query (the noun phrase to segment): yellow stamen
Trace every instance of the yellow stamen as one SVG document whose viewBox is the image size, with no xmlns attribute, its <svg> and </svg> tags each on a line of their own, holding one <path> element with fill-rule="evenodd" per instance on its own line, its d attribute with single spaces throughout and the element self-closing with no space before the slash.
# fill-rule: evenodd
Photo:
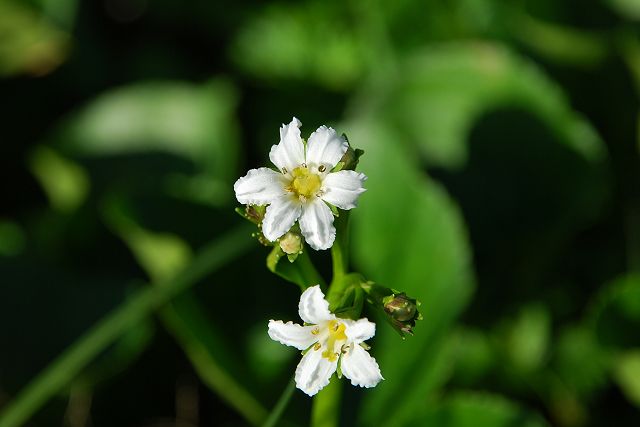
<svg viewBox="0 0 640 427">
<path fill-rule="evenodd" d="M 311 173 L 307 167 L 303 165 L 294 169 L 292 172 L 293 179 L 290 184 L 286 189 L 290 192 L 294 192 L 300 200 L 304 201 L 318 193 L 321 187 L 321 179 L 317 174 Z"/>
<path fill-rule="evenodd" d="M 329 332 L 329 336 L 326 342 L 326 350 L 322 352 L 322 356 L 332 362 L 336 361 L 339 355 L 335 350 L 336 343 L 339 343 L 343 341 L 346 341 L 347 337 L 345 333 L 346 327 L 344 323 L 334 320 L 329 322 L 328 328 Z"/>
</svg>

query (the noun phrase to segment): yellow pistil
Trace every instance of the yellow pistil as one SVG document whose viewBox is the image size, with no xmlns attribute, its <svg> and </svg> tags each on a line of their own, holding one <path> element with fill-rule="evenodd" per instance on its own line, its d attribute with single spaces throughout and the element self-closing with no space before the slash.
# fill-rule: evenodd
<svg viewBox="0 0 640 427">
<path fill-rule="evenodd" d="M 344 324 L 335 320 L 330 321 L 328 326 L 329 332 L 329 336 L 326 342 L 326 349 L 322 352 L 322 357 L 327 359 L 331 362 L 336 361 L 339 355 L 335 350 L 336 343 L 347 340 L 347 337 L 345 333 L 346 327 Z"/>
<path fill-rule="evenodd" d="M 291 173 L 293 177 L 291 184 L 287 187 L 287 191 L 295 193 L 301 201 L 305 201 L 309 198 L 317 194 L 321 187 L 321 179 L 317 174 L 311 173 L 306 166 L 301 166 L 294 169 Z"/>
</svg>

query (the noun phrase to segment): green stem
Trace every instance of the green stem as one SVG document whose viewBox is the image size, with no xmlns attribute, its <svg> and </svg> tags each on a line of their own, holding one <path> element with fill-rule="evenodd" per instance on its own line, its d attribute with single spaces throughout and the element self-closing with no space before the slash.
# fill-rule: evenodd
<svg viewBox="0 0 640 427">
<path fill-rule="evenodd" d="M 278 421 L 282 415 L 295 391 L 295 381 L 293 378 L 287 385 L 281 396 L 267 419 L 261 427 L 275 427 Z"/>
<path fill-rule="evenodd" d="M 247 237 L 250 232 L 249 226 L 241 226 L 218 239 L 206 247 L 183 272 L 173 279 L 157 286 L 142 289 L 130 299 L 123 303 L 95 325 L 83 336 L 64 352 L 22 390 L 13 402 L 9 404 L 0 416 L 0 427 L 11 427 L 24 425 L 31 415 L 59 391 L 68 386 L 74 377 L 92 360 L 124 333 L 134 324 L 140 321 L 178 294 L 185 290 L 204 277 L 252 247 L 253 241 Z"/>
<path fill-rule="evenodd" d="M 333 378 L 331 382 L 314 397 L 313 402 L 311 421 L 311 427 L 335 427 L 339 425 L 340 403 L 342 392 L 342 382 L 335 378 Z"/>
<path fill-rule="evenodd" d="M 296 263 L 304 282 L 304 287 L 303 291 L 310 286 L 318 284 L 325 287 L 325 281 L 319 273 L 313 264 L 308 254 L 308 250 L 304 250 L 303 253 L 298 256 L 294 264 L 295 265 Z"/>
<path fill-rule="evenodd" d="M 267 411 L 234 377 L 229 371 L 223 368 L 221 361 L 216 358 L 216 350 L 206 343 L 215 341 L 214 337 L 202 335 L 214 333 L 210 328 L 200 332 L 189 317 L 196 316 L 202 316 L 202 309 L 191 293 L 187 293 L 168 304 L 159 311 L 160 317 L 168 331 L 170 331 L 185 352 L 201 380 L 231 407 L 247 420 L 251 425 L 258 426 L 267 418 Z"/>
<path fill-rule="evenodd" d="M 332 284 L 342 278 L 348 272 L 349 222 L 349 212 L 343 211 L 335 221 L 336 233 L 336 240 L 331 248 L 331 252 L 333 267 L 333 275 Z"/>
</svg>

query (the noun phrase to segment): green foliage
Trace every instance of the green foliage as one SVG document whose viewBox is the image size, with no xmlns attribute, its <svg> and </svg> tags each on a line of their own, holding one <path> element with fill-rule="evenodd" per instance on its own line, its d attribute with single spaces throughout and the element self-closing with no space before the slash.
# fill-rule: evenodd
<svg viewBox="0 0 640 427">
<path fill-rule="evenodd" d="M 234 116 L 237 96 L 232 85 L 222 80 L 214 80 L 198 85 L 181 82 L 147 82 L 121 88 L 100 96 L 69 118 L 59 131 L 57 137 L 64 152 L 79 158 L 123 156 L 150 153 L 166 153 L 189 161 L 195 169 L 195 173 L 187 175 L 176 171 L 162 178 L 161 184 L 167 192 L 173 195 L 206 203 L 219 204 L 228 201 L 231 196 L 230 185 L 236 177 L 239 150 L 237 145 L 238 131 Z"/>
<path fill-rule="evenodd" d="M 53 208 L 62 212 L 70 212 L 78 208 L 86 199 L 89 189 L 89 179 L 86 172 L 78 165 L 63 157 L 53 150 L 45 146 L 39 146 L 34 151 L 31 158 L 30 164 L 32 172 L 38 179 L 42 187 L 46 193 Z"/>
<path fill-rule="evenodd" d="M 421 309 L 424 319 L 415 328 L 415 335 L 402 342 L 392 328 L 379 328 L 374 353 L 387 380 L 365 397 L 361 414 L 362 424 L 404 425 L 407 416 L 424 405 L 424 396 L 441 384 L 447 377 L 447 353 L 451 350 L 445 338 L 450 325 L 469 300 L 473 286 L 466 235 L 458 211 L 441 187 L 420 173 L 415 162 L 398 142 L 398 137 L 379 123 L 366 121 L 349 125 L 350 135 L 366 152 L 366 162 L 362 161 L 362 169 L 368 176 L 368 186 L 378 190 L 363 195 L 358 210 L 353 213 L 355 259 L 367 276 L 396 289 L 401 289 L 422 302 Z"/>
<path fill-rule="evenodd" d="M 40 15 L 25 2 L 10 0 L 2 0 L 0 4 L 0 35 L 0 76 L 4 76 L 24 73 L 34 75 L 43 75 L 50 72 L 61 64 L 67 57 L 70 45 L 70 38 L 68 34 L 57 28 L 48 20 Z"/>
<path fill-rule="evenodd" d="M 472 393 L 459 393 L 459 394 L 446 398 L 437 405 L 432 405 L 424 416 L 414 420 L 412 425 L 420 426 L 461 427 L 509 427 L 513 426 L 526 427 L 543 427 L 548 425 L 541 418 L 523 409 L 501 397 L 488 394 Z"/>
<path fill-rule="evenodd" d="M 640 406 L 640 350 L 625 352 L 615 361 L 614 372 L 614 377 L 629 400 L 637 406 Z"/>
<path fill-rule="evenodd" d="M 176 410 L 176 424 L 223 423 L 307 425 L 309 400 L 288 386 L 279 400 L 275 394 L 293 373 L 297 352 L 271 341 L 266 333 L 266 319 L 295 316 L 298 288 L 321 282 L 328 271 L 328 254 L 305 249 L 292 264 L 277 245 L 270 256 L 245 227 L 223 235 L 235 222 L 232 184 L 246 168 L 266 164 L 268 147 L 278 139 L 277 126 L 296 114 L 306 125 L 332 123 L 365 153 L 357 167 L 369 177 L 358 208 L 351 212 L 353 264 L 341 253 L 338 270 L 352 271 L 419 300 L 422 319 L 404 341 L 372 309 L 363 313 L 378 325 L 371 349 L 386 379 L 374 389 L 358 390 L 333 379 L 311 421 L 316 425 L 480 427 L 545 426 L 547 422 L 523 407 L 535 407 L 557 427 L 582 427 L 636 422 L 640 405 L 640 296 L 638 114 L 640 75 L 639 10 L 637 1 L 563 2 L 502 2 L 495 0 L 416 1 L 283 1 L 246 7 L 241 4 L 106 1 L 96 7 L 71 0 L 0 1 L 0 90 L 3 94 L 2 177 L 5 188 L 0 224 L 0 322 L 0 427 L 60 424 L 68 390 L 94 393 L 93 423 L 121 424 L 110 417 L 118 412 L 137 425 L 170 414 L 174 395 L 135 376 L 150 360 L 159 363 L 153 378 L 175 384 L 174 374 L 198 375 L 202 420 L 182 420 Z M 136 397 L 134 417 L 123 408 L 113 411 L 114 395 L 130 396 L 129 383 L 146 389 Z M 359 313 L 363 295 L 349 292 L 332 296 L 332 306 Z M 105 283 L 115 306 L 99 322 L 93 301 L 103 299 Z"/>
<path fill-rule="evenodd" d="M 394 121 L 421 150 L 428 164 L 451 168 L 462 168 L 468 156 L 467 136 L 474 123 L 482 114 L 500 107 L 512 107 L 524 109 L 537 116 L 554 130 L 561 141 L 591 160 L 603 161 L 604 153 L 602 143 L 592 127 L 571 109 L 560 89 L 552 82 L 532 63 L 497 44 L 478 42 L 474 43 L 451 43 L 429 48 L 408 57 L 402 65 L 402 77 L 384 108 L 384 115 Z"/>
</svg>

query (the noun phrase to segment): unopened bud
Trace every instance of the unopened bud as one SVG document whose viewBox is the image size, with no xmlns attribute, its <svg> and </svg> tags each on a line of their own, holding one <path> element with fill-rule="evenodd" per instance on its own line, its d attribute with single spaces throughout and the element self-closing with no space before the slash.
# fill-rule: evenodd
<svg viewBox="0 0 640 427">
<path fill-rule="evenodd" d="M 280 247 L 284 253 L 290 255 L 297 254 L 301 252 L 303 248 L 303 242 L 300 234 L 294 232 L 288 231 L 284 236 L 280 238 L 279 243 Z"/>
<path fill-rule="evenodd" d="M 412 334 L 417 320 L 421 320 L 422 317 L 418 310 L 420 302 L 415 299 L 409 297 L 403 292 L 381 286 L 371 282 L 367 282 L 361 286 L 368 295 L 368 301 L 375 306 L 380 308 L 385 312 L 387 320 L 402 336 L 405 333 Z"/>
<path fill-rule="evenodd" d="M 340 170 L 355 170 L 358 164 L 360 158 L 364 153 L 364 151 L 360 149 L 353 149 L 350 145 L 349 147 L 341 159 L 338 164 Z M 346 135 L 343 134 L 343 137 L 347 140 Z"/>
</svg>

